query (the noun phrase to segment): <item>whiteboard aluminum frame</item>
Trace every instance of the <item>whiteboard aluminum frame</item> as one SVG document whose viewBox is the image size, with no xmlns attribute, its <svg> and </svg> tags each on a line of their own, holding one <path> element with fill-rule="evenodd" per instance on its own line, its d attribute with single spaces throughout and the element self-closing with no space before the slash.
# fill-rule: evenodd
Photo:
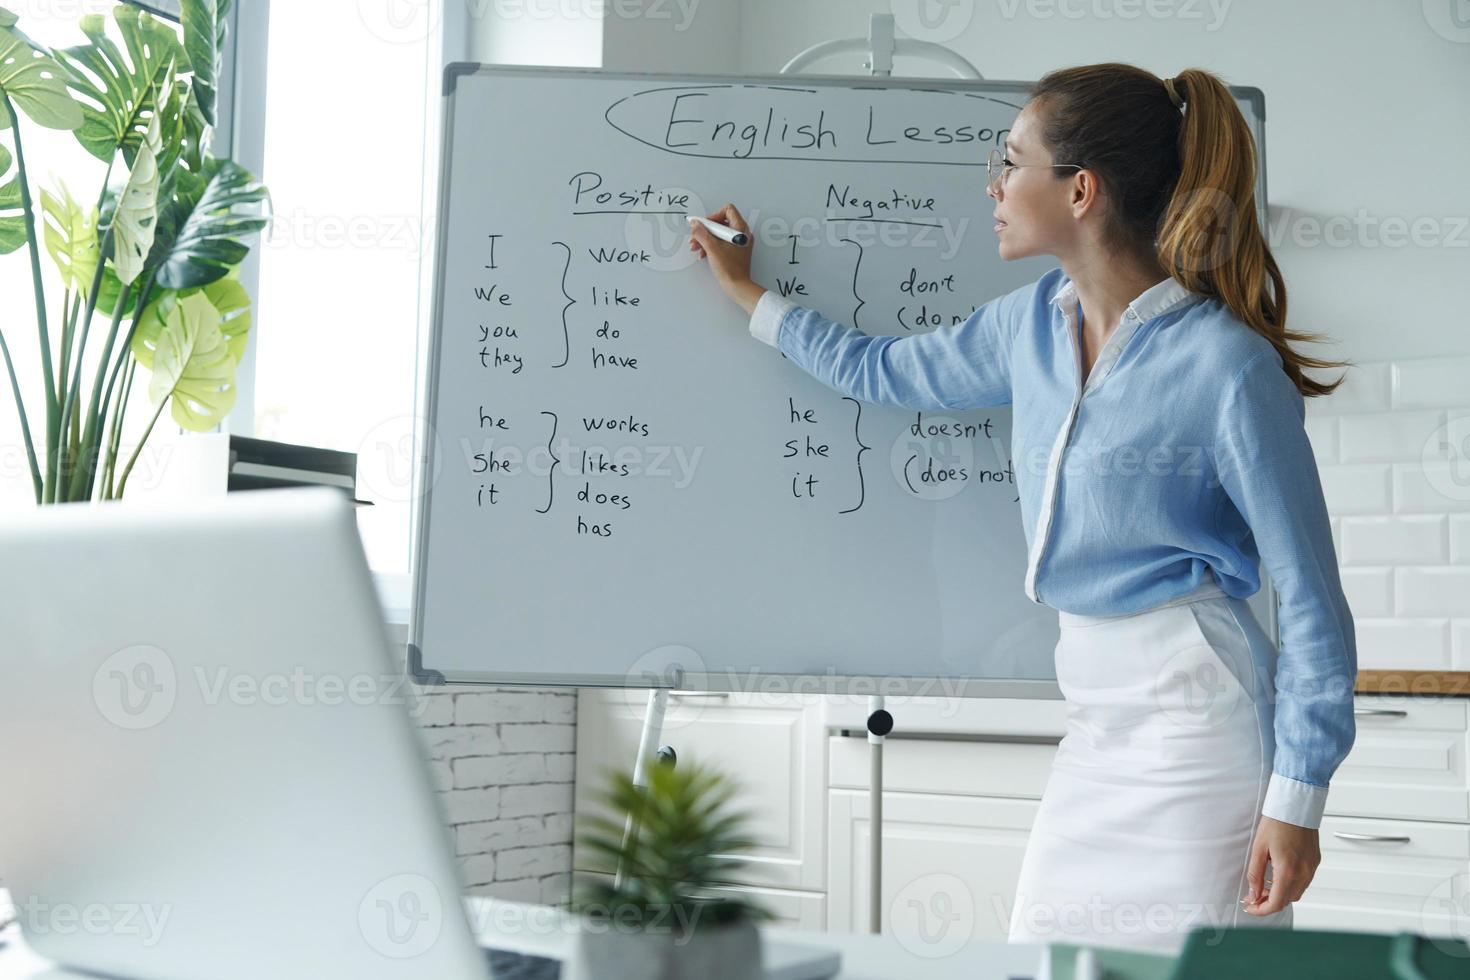
<svg viewBox="0 0 1470 980">
<path fill-rule="evenodd" d="M 434 289 L 427 364 L 418 377 L 420 395 L 415 414 L 418 450 L 412 476 L 414 518 L 411 531 L 412 579 L 406 662 L 408 676 L 421 685 L 518 685 L 649 689 L 648 675 L 478 671 L 440 671 L 424 664 L 421 611 L 427 586 L 427 539 L 432 489 L 424 486 L 424 477 L 433 470 L 434 413 L 437 403 L 444 294 L 444 258 L 448 238 L 449 171 L 453 156 L 455 96 L 460 78 L 475 75 L 669 82 L 722 85 L 818 86 L 853 89 L 891 88 L 924 91 L 967 91 L 1027 95 L 1035 83 L 988 80 L 913 79 L 838 75 L 754 75 L 655 73 L 578 68 L 488 65 L 471 62 L 452 62 L 444 66 L 433 262 Z M 854 696 L 939 696 L 1060 700 L 1063 696 L 1055 680 L 970 678 L 885 675 L 875 677 L 743 672 L 678 672 L 667 686 L 670 690 L 767 694 L 791 693 Z M 1257 143 L 1257 203 L 1263 229 L 1266 221 L 1264 150 L 1265 101 L 1260 88 L 1229 86 L 1232 94 L 1255 110 L 1251 122 Z M 1263 573 L 1261 590 L 1249 599 L 1269 636 L 1277 637 L 1275 592 Z"/>
</svg>

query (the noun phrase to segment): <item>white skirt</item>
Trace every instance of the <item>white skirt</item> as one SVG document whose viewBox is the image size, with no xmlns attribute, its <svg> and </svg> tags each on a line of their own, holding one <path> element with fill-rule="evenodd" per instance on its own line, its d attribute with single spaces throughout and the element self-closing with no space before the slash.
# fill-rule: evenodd
<svg viewBox="0 0 1470 980">
<path fill-rule="evenodd" d="M 1058 942 L 1177 951 L 1191 929 L 1245 926 L 1292 927 L 1292 906 L 1264 918 L 1246 913 L 1238 901 L 1248 894 L 1247 865 L 1273 763 L 1273 689 L 1277 652 L 1244 600 L 1231 598 L 1210 577 L 1192 594 L 1140 613 L 1106 618 L 1059 612 L 1060 638 L 1055 653 L 1057 680 L 1066 700 L 1067 723 L 1024 854 L 1009 930 L 1010 942 Z"/>
</svg>

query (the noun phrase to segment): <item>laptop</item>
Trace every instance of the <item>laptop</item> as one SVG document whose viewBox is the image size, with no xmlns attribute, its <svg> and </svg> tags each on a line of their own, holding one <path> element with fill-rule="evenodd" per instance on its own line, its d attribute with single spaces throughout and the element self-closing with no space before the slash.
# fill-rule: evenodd
<svg viewBox="0 0 1470 980">
<path fill-rule="evenodd" d="M 411 691 L 394 661 L 349 502 L 336 489 L 310 488 L 232 494 L 179 504 L 71 504 L 39 509 L 0 529 L 1 718 L 11 735 L 12 759 L 0 805 L 0 867 L 27 943 L 40 954 L 69 967 L 148 978 L 324 977 L 485 979 L 489 970 L 463 912 L 451 848 L 414 728 Z"/>
<path fill-rule="evenodd" d="M 349 501 L 334 488 L 257 490 L 185 501 L 58 505 L 16 515 L 0 526 L 0 710 L 8 745 L 0 812 L 0 874 L 29 947 L 62 966 L 97 973 L 168 980 L 352 977 L 356 980 L 550 980 L 560 973 L 557 958 L 476 945 L 462 900 L 450 831 L 437 802 L 413 719 L 413 694 L 390 644 Z M 840 959 L 829 951 L 773 942 L 765 951 L 768 977 L 830 977 Z"/>
</svg>

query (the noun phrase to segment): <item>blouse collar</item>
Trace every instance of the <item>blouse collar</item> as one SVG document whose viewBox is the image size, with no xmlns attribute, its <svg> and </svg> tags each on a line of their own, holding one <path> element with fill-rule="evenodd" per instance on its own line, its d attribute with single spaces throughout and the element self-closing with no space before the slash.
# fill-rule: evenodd
<svg viewBox="0 0 1470 980">
<path fill-rule="evenodd" d="M 1128 310 L 1135 322 L 1140 323 L 1204 298 L 1201 294 L 1189 290 L 1173 278 L 1169 277 L 1150 287 L 1128 304 Z M 1049 301 L 1065 313 L 1075 313 L 1078 301 L 1075 287 L 1072 281 L 1065 276 Z"/>
</svg>

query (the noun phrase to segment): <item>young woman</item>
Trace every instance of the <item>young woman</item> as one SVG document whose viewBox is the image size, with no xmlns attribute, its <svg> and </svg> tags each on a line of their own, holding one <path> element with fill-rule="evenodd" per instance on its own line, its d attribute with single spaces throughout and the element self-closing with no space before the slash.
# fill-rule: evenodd
<svg viewBox="0 0 1470 980">
<path fill-rule="evenodd" d="M 1193 68 L 1167 81 L 1128 64 L 1102 64 L 1055 71 L 1040 80 L 989 167 L 1001 258 L 1053 255 L 1061 267 L 977 309 L 961 324 L 917 336 L 871 336 L 787 301 L 750 280 L 750 248 L 731 246 L 696 224 L 690 241 L 729 296 L 751 314 L 750 330 L 826 385 L 860 400 L 931 411 L 1013 404 L 1012 452 L 1029 550 L 1024 592 L 1059 611 L 1056 677 L 1066 700 L 1067 724 L 1023 859 L 1009 938 L 1176 948 L 1191 929 L 1252 924 L 1285 926 L 1320 862 L 1318 831 L 1330 778 L 1354 742 L 1355 627 L 1342 589 L 1321 486 L 1304 426 L 1304 397 L 1328 394 L 1342 381 L 1314 381 L 1302 369 L 1343 366 L 1304 355 L 1290 344 L 1319 338 L 1286 329 L 1286 286 L 1256 221 L 1254 145 L 1245 121 L 1220 78 Z M 1260 588 L 1258 561 L 1263 561 L 1279 593 L 1280 653 L 1243 601 Z M 734 205 L 709 216 L 749 232 Z"/>
</svg>

